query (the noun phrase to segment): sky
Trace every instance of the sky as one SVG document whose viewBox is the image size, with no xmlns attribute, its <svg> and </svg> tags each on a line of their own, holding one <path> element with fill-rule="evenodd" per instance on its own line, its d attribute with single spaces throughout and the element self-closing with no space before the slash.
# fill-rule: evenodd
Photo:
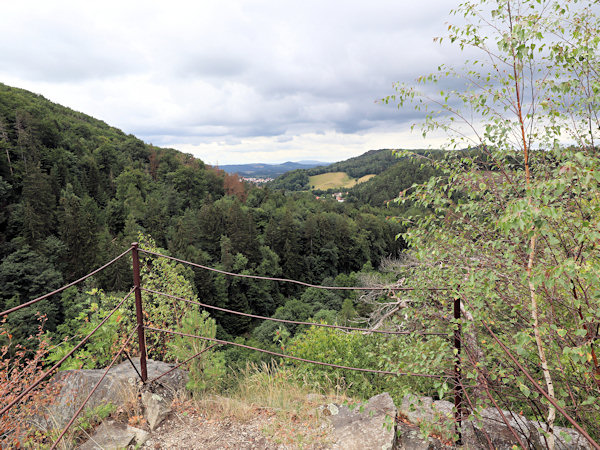
<svg viewBox="0 0 600 450">
<path fill-rule="evenodd" d="M 443 35 L 456 2 L 448 0 L 318 0 L 188 0 L 120 0 L 116 1 L 22 0 L 3 4 L 0 19 L 0 82 L 37 93 L 55 102 L 90 115 L 154 145 L 179 149 L 213 165 L 310 160 L 334 162 L 380 148 L 424 148 L 438 146 L 440 136 L 424 140 L 418 131 L 410 132 L 411 125 L 421 117 L 411 109 L 400 109 L 377 101 L 393 92 L 393 82 L 412 82 L 419 75 L 434 71 L 440 64 L 451 64 L 461 57 L 454 49 L 433 43 L 433 37 Z"/>
</svg>

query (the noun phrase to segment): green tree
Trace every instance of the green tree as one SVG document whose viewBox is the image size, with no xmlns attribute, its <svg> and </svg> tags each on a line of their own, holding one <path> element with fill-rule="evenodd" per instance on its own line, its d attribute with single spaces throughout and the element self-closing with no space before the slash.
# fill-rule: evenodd
<svg viewBox="0 0 600 450">
<path fill-rule="evenodd" d="M 224 355 L 208 348 L 214 343 L 200 339 L 192 339 L 188 337 L 176 336 L 173 341 L 169 343 L 169 350 L 176 361 L 184 361 L 203 351 L 202 356 L 194 358 L 188 366 L 189 375 L 186 387 L 193 392 L 199 394 L 209 390 L 216 390 L 222 382 L 226 371 Z M 217 329 L 215 320 L 205 311 L 200 312 L 191 308 L 183 317 L 180 329 L 183 333 L 210 338 L 215 338 Z"/>
<path fill-rule="evenodd" d="M 86 274 L 96 263 L 95 253 L 98 246 L 98 233 L 100 229 L 101 221 L 100 212 L 95 201 L 86 194 L 82 199 L 73 193 L 72 187 L 69 183 L 62 193 L 60 201 L 60 208 L 58 212 L 59 220 L 59 234 L 67 249 L 66 268 L 68 278 L 77 278 Z"/>
<path fill-rule="evenodd" d="M 23 228 L 22 232 L 28 244 L 34 247 L 38 245 L 38 243 L 55 230 L 55 215 L 56 199 L 52 192 L 50 181 L 48 175 L 42 172 L 39 167 L 32 167 L 23 182 L 23 197 L 22 195 L 23 208 L 22 212 Z"/>
<path fill-rule="evenodd" d="M 175 189 L 183 198 L 183 206 L 184 208 L 188 207 L 199 208 L 202 204 L 207 192 L 206 180 L 204 171 L 197 167 L 189 166 L 182 166 L 169 175 L 169 179 Z"/>
<path fill-rule="evenodd" d="M 414 101 L 417 109 L 425 112 L 424 134 L 440 129 L 448 132 L 450 148 L 476 147 L 476 152 L 454 151 L 436 165 L 444 174 L 415 189 L 406 198 L 433 213 L 416 219 L 416 224 L 404 235 L 418 264 L 401 269 L 401 275 L 422 286 L 449 286 L 465 299 L 467 349 L 475 363 L 468 376 L 481 383 L 494 383 L 504 390 L 520 390 L 528 413 L 540 419 L 538 411 L 544 411 L 548 434 L 547 446 L 555 447 L 555 408 L 545 402 L 512 371 L 506 357 L 497 349 L 483 324 L 489 324 L 538 377 L 550 396 L 587 426 L 589 432 L 599 437 L 595 424 L 600 413 L 600 369 L 596 352 L 600 292 L 597 281 L 600 271 L 597 242 L 600 237 L 598 199 L 600 166 L 596 144 L 600 128 L 595 110 L 600 98 L 599 21 L 591 1 L 482 0 L 463 4 L 455 11 L 467 24 L 449 26 L 449 40 L 463 48 L 476 48 L 482 57 L 469 62 L 464 70 L 442 67 L 439 72 L 419 78 L 423 90 L 398 83 L 396 94 L 385 99 L 401 106 Z M 448 78 L 458 78 L 465 89 L 453 90 Z M 440 83 L 439 95 L 432 95 L 429 84 Z M 428 305 L 425 296 L 421 296 L 419 306 Z"/>
<path fill-rule="evenodd" d="M 62 276 L 45 257 L 35 252 L 29 246 L 25 245 L 18 250 L 5 257 L 0 264 L 0 308 L 3 311 L 31 300 L 61 286 L 63 281 Z M 61 306 L 56 299 L 48 298 L 28 308 L 24 308 L 8 316 L 9 331 L 15 336 L 15 342 L 24 343 L 27 337 L 32 336 L 36 334 L 38 324 L 34 319 L 36 312 L 47 316 L 46 328 L 51 331 L 55 329 L 61 318 Z"/>
</svg>

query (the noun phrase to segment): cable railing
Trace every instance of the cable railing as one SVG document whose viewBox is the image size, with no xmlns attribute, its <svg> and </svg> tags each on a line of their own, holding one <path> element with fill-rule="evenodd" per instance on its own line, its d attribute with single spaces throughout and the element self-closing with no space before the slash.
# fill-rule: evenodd
<svg viewBox="0 0 600 450">
<path fill-rule="evenodd" d="M 17 403 L 21 401 L 24 397 L 42 382 L 47 376 L 51 374 L 57 369 L 84 344 L 99 330 L 102 326 L 123 304 L 130 296 L 133 292 L 133 290 L 128 293 L 106 317 L 87 335 L 75 346 L 55 364 L 41 375 L 26 389 L 0 411 L 0 416 L 4 415 L 9 410 Z"/>
<path fill-rule="evenodd" d="M 240 316 L 270 321 L 282 323 L 338 329 L 348 331 L 360 331 L 366 334 L 374 333 L 378 334 L 395 335 L 410 335 L 433 336 L 448 336 L 448 333 L 432 332 L 404 331 L 383 330 L 336 325 L 323 323 L 300 321 L 263 316 L 236 311 L 220 307 L 165 293 L 145 288 L 142 288 L 142 291 L 182 301 L 209 309 L 215 310 Z"/>
<path fill-rule="evenodd" d="M 167 255 L 162 254 L 143 249 L 138 250 L 146 254 L 168 259 L 174 261 L 187 265 L 213 272 L 223 274 L 228 276 L 258 280 L 282 282 L 300 285 L 306 287 L 314 288 L 324 290 L 343 290 L 354 291 L 358 290 L 377 291 L 415 291 L 419 290 L 438 291 L 447 291 L 452 289 L 447 287 L 432 288 L 405 287 L 396 285 L 386 286 L 366 286 L 358 287 L 336 286 L 328 286 L 316 285 L 292 279 L 272 277 L 234 273 L 187 261 Z"/>
<path fill-rule="evenodd" d="M 32 305 L 52 296 L 80 283 L 85 280 L 100 272 L 119 260 L 130 252 L 132 248 L 129 248 L 118 256 L 104 265 L 76 280 L 56 290 L 46 294 L 27 302 L 4 311 L 0 312 L 0 317 L 10 314 L 21 309 Z"/>
<path fill-rule="evenodd" d="M 134 336 L 134 332 L 137 331 L 137 325 L 130 333 L 118 352 L 116 353 L 111 362 L 104 371 L 101 377 L 97 382 L 70 420 L 67 424 L 63 429 L 59 436 L 53 444 L 51 450 L 56 448 L 56 447 L 62 439 L 68 430 L 73 424 L 76 419 L 83 410 L 84 408 L 103 381 L 110 370 L 124 351 L 126 347 Z"/>
<path fill-rule="evenodd" d="M 425 374 L 402 372 L 396 372 L 353 367 L 334 364 L 325 362 L 306 359 L 290 355 L 280 353 L 243 344 L 219 339 L 179 332 L 175 331 L 156 328 L 157 327 L 146 326 L 145 329 L 162 333 L 170 334 L 199 339 L 218 344 L 235 346 L 287 359 L 335 368 L 368 373 L 388 375 L 399 376 L 412 376 L 434 378 L 443 378 L 448 376 Z"/>
<path fill-rule="evenodd" d="M 345 326 L 321 323 L 274 318 L 227 309 L 166 293 L 142 287 L 140 272 L 139 252 L 158 258 L 164 258 L 183 264 L 232 277 L 239 277 L 259 280 L 290 283 L 312 288 L 330 290 L 355 290 L 389 292 L 404 291 L 452 291 L 450 287 L 436 288 L 422 288 L 393 285 L 387 286 L 360 286 L 356 287 L 336 286 L 321 286 L 290 279 L 234 273 L 198 264 L 155 252 L 138 248 L 138 243 L 132 243 L 131 247 L 104 265 L 75 281 L 47 294 L 0 313 L 0 317 L 32 305 L 79 283 L 102 271 L 131 252 L 133 273 L 133 287 L 96 327 L 54 365 L 43 373 L 29 386 L 0 410 L 0 418 L 24 398 L 89 340 L 124 303 L 134 294 L 135 298 L 136 324 L 102 376 L 74 414 L 51 447 L 55 448 L 67 432 L 121 355 L 125 354 L 138 374 L 144 384 L 154 383 L 162 377 L 220 345 L 237 347 L 289 360 L 339 369 L 388 376 L 420 377 L 450 381 L 454 383 L 454 412 L 455 434 L 458 438 L 457 443 L 462 441 L 461 432 L 466 403 L 474 407 L 468 392 L 463 383 L 462 363 L 461 295 L 453 295 L 453 330 L 447 333 L 431 332 L 388 330 Z M 348 332 L 360 332 L 364 334 L 438 336 L 452 338 L 453 373 L 433 374 L 406 372 L 354 367 L 307 359 L 235 342 L 171 330 L 145 325 L 142 297 L 142 292 L 166 297 L 216 311 L 257 319 L 290 324 L 338 329 Z M 205 348 L 161 374 L 148 381 L 145 330 L 153 332 L 203 340 L 210 344 Z M 600 445 L 549 395 L 544 391 L 487 324 L 482 324 L 498 345 L 509 357 L 518 369 L 542 396 L 558 410 L 595 449 L 600 450 Z M 508 428 L 520 444 L 524 447 L 523 442 L 506 417 L 490 392 L 485 374 L 474 364 L 485 385 L 484 389 Z M 135 367 L 125 349 L 137 332 L 140 363 L 140 371 Z"/>
</svg>

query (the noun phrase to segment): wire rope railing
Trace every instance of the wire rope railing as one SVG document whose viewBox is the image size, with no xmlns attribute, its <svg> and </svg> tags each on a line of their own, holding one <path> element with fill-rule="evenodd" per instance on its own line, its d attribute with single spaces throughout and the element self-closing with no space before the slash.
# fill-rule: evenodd
<svg viewBox="0 0 600 450">
<path fill-rule="evenodd" d="M 131 295 L 133 292 L 133 288 L 98 325 L 75 346 L 55 364 L 41 375 L 27 388 L 7 405 L 0 410 L 0 417 L 8 411 L 16 404 L 19 402 L 45 379 L 49 375 L 58 368 L 84 344 L 88 341 L 90 337 L 96 333 L 100 328 L 123 304 Z"/>
<path fill-rule="evenodd" d="M 34 389 L 89 340 L 124 303 L 131 295 L 135 293 L 136 324 L 124 343 L 92 390 L 56 440 L 52 448 L 56 447 L 118 359 L 125 351 L 126 347 L 137 331 L 141 373 L 137 372 L 144 384 L 150 384 L 219 345 L 233 346 L 267 354 L 281 358 L 338 369 L 390 376 L 409 376 L 453 380 L 454 384 L 455 412 L 454 418 L 457 443 L 461 443 L 461 425 L 463 421 L 464 395 L 468 403 L 473 404 L 463 384 L 461 367 L 462 363 L 461 350 L 462 337 L 461 320 L 461 295 L 454 295 L 453 331 L 446 333 L 437 332 L 399 331 L 381 330 L 274 318 L 227 309 L 151 289 L 143 288 L 141 284 L 139 252 L 156 257 L 164 258 L 194 267 L 229 276 L 267 281 L 291 283 L 310 288 L 330 290 L 358 290 L 387 292 L 406 291 L 427 291 L 450 292 L 453 288 L 419 288 L 394 285 L 386 286 L 321 286 L 290 279 L 234 273 L 206 266 L 144 249 L 138 249 L 138 243 L 133 243 L 130 248 L 99 268 L 75 281 L 47 294 L 0 313 L 1 317 L 34 304 L 79 283 L 100 272 L 131 251 L 134 287 L 102 320 L 93 330 L 55 364 L 41 375 L 28 387 L 0 411 L 0 416 L 4 415 Z M 224 313 L 240 315 L 260 320 L 266 320 L 283 323 L 330 328 L 369 334 L 438 336 L 453 337 L 453 347 L 454 365 L 453 373 L 441 375 L 354 367 L 302 358 L 235 342 L 144 325 L 144 315 L 142 299 L 142 292 L 160 295 Z M 210 345 L 156 377 L 148 381 L 146 363 L 145 330 L 207 341 Z M 550 396 L 545 392 L 487 324 L 483 321 L 483 325 L 494 340 L 543 397 L 558 410 L 595 449 L 600 450 L 600 445 Z M 521 445 L 522 442 L 505 417 L 486 384 L 484 388 L 510 430 Z"/>
<path fill-rule="evenodd" d="M 353 367 L 340 365 L 318 361 L 311 360 L 284 354 L 239 343 L 213 338 L 168 330 L 156 328 L 157 327 L 145 326 L 147 330 L 176 335 L 214 342 L 218 344 L 235 346 L 246 349 L 268 354 L 286 359 L 289 359 L 313 364 L 326 366 L 338 369 L 343 369 L 368 373 L 398 376 L 412 376 L 432 378 L 449 378 L 452 376 L 444 375 L 421 374 L 405 372 L 396 372 L 380 370 Z"/>
<path fill-rule="evenodd" d="M 447 337 L 450 333 L 432 332 L 404 331 L 394 331 L 335 325 L 331 324 L 291 320 L 257 315 L 253 314 L 236 311 L 212 305 L 207 304 L 189 299 L 145 288 L 140 288 L 145 292 L 151 293 L 182 301 L 209 309 L 215 310 L 240 316 L 264 320 L 282 323 L 321 327 L 351 331 L 360 331 L 366 334 L 373 333 L 391 335 L 410 335 L 433 336 L 442 336 Z"/>
<path fill-rule="evenodd" d="M 303 286 L 313 288 L 325 290 L 343 290 L 354 291 L 359 290 L 382 291 L 415 291 L 419 290 L 438 291 L 447 291 L 453 289 L 448 287 L 440 288 L 427 288 L 407 287 L 391 285 L 392 286 L 359 286 L 355 287 L 339 286 L 322 286 L 291 279 L 245 274 L 230 272 L 195 263 L 144 249 L 140 249 L 139 251 L 146 254 L 171 260 L 194 267 L 217 273 L 223 274 L 229 276 L 235 277 L 268 281 L 284 282 Z"/>
<path fill-rule="evenodd" d="M 444 379 L 454 375 L 438 375 L 407 372 L 397 372 L 354 367 L 307 359 L 233 342 L 161 329 L 144 325 L 143 320 L 142 291 L 158 295 L 162 295 L 210 309 L 218 310 L 225 313 L 242 315 L 261 320 L 268 320 L 284 323 L 340 329 L 347 331 L 354 331 L 392 335 L 405 335 L 416 334 L 426 336 L 448 336 L 448 333 L 393 331 L 334 325 L 274 318 L 235 311 L 206 304 L 141 287 L 140 264 L 138 251 L 152 256 L 165 258 L 195 267 L 230 276 L 269 281 L 290 283 L 317 289 L 352 291 L 362 290 L 394 292 L 399 291 L 412 291 L 418 289 L 400 286 L 361 286 L 357 287 L 335 286 L 321 286 L 290 279 L 233 273 L 138 248 L 138 243 L 133 243 L 131 247 L 107 263 L 86 275 L 56 290 L 15 307 L 0 313 L 0 317 L 37 303 L 80 283 L 105 269 L 130 252 L 132 257 L 134 287 L 93 330 L 56 363 L 0 411 L 0 417 L 8 411 L 41 383 L 45 378 L 51 374 L 88 341 L 124 303 L 134 293 L 137 325 L 102 376 L 78 410 L 73 416 L 52 447 L 55 448 L 102 382 L 137 330 L 141 373 L 136 370 L 144 383 L 152 383 L 181 366 L 202 355 L 218 345 L 236 346 L 250 350 L 292 360 L 339 369 L 391 376 L 411 376 Z M 145 330 L 184 336 L 214 342 L 211 345 L 149 381 L 146 366 Z M 437 288 L 429 290 L 444 291 L 448 288 Z"/>
<path fill-rule="evenodd" d="M 518 360 L 492 329 L 485 320 L 481 320 L 481 324 L 500 348 L 509 358 L 535 389 L 540 394 L 582 435 L 596 450 L 600 450 L 600 444 L 593 439 L 568 413 L 567 411 L 558 404 L 557 400 L 547 393 L 532 376 L 529 372 Z M 488 390 L 488 394 L 494 403 L 496 408 L 502 414 L 501 410 L 490 395 Z M 468 304 L 471 303 L 465 298 L 462 299 Z"/>
<path fill-rule="evenodd" d="M 36 303 L 63 291 L 89 278 L 105 269 L 119 260 L 124 256 L 131 251 L 131 247 L 104 265 L 76 280 L 58 289 L 27 302 L 4 311 L 0 312 L 0 317 L 10 314 L 21 309 L 32 305 Z"/>
<path fill-rule="evenodd" d="M 77 418 L 98 388 L 110 370 L 133 337 L 135 332 L 137 331 L 137 325 L 130 333 L 128 337 L 121 347 L 119 351 L 115 355 L 110 363 L 103 373 L 101 377 L 89 393 L 78 409 L 67 424 L 63 429 L 59 436 L 53 444 L 51 450 L 56 448 L 56 447 Z"/>
</svg>

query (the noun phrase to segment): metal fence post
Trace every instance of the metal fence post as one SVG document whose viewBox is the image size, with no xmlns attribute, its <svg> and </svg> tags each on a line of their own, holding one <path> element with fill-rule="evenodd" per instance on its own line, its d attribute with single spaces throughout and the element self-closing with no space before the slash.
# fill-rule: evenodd
<svg viewBox="0 0 600 450">
<path fill-rule="evenodd" d="M 136 313 L 138 340 L 140 355 L 140 365 L 142 382 L 146 383 L 147 379 L 146 350 L 144 328 L 142 303 L 140 270 L 138 248 L 138 242 L 131 243 L 133 274 Z"/>
<path fill-rule="evenodd" d="M 456 322 L 456 327 L 454 331 L 454 351 L 455 355 L 454 374 L 454 380 L 455 384 L 454 391 L 455 417 L 455 430 L 458 437 L 457 445 L 462 445 L 462 430 L 463 400 L 463 390 L 461 378 L 461 351 L 462 329 L 462 324 L 460 323 L 461 315 L 461 303 L 460 296 L 457 295 L 454 299 L 454 318 Z"/>
</svg>

